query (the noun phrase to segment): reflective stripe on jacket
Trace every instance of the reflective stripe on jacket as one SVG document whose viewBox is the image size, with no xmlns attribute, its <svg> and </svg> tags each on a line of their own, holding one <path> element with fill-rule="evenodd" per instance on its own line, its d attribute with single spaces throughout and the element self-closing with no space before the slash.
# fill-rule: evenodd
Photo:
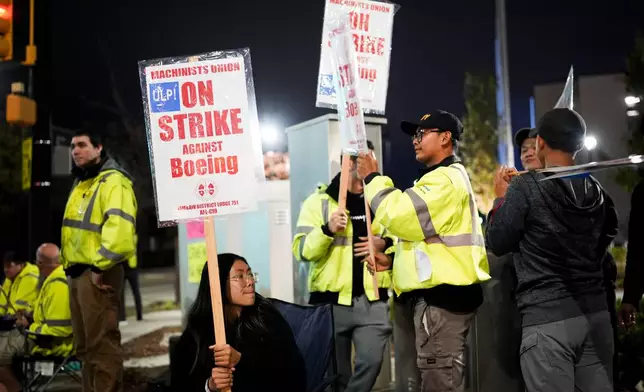
<svg viewBox="0 0 644 392">
<path fill-rule="evenodd" d="M 131 269 L 136 269 L 138 264 L 137 253 L 138 237 L 139 236 L 135 235 L 134 249 L 134 253 L 133 254 L 128 260 L 128 267 Z"/>
<path fill-rule="evenodd" d="M 398 294 L 419 289 L 427 289 L 442 284 L 464 286 L 489 280 L 489 269 L 481 226 L 478 221 L 478 212 L 468 175 L 461 164 L 455 163 L 448 166 L 439 167 L 429 172 L 419 179 L 413 187 L 403 191 L 396 189 L 391 179 L 385 176 L 376 176 L 365 186 L 365 194 L 375 214 L 375 220 L 400 239 L 396 247 L 393 271 L 394 287 Z"/>
<path fill-rule="evenodd" d="M 132 187 L 132 182 L 115 162 L 108 158 L 97 176 L 77 183 L 70 194 L 66 207 L 63 221 L 61 259 L 63 266 L 67 268 L 75 264 L 86 264 L 102 270 L 108 270 L 116 264 L 128 260 L 135 252 L 135 220 L 137 209 L 137 202 Z"/>
<path fill-rule="evenodd" d="M 323 233 L 322 228 L 329 220 L 332 213 L 338 209 L 338 203 L 326 193 L 326 186 L 320 186 L 317 191 L 306 199 L 301 209 L 292 245 L 292 251 L 297 260 L 312 263 L 309 272 L 309 292 L 333 292 L 339 294 L 338 303 L 342 305 L 352 305 L 353 252 L 352 240 L 353 236 L 352 226 L 350 218 L 344 232 L 337 234 L 333 237 L 329 237 Z M 364 290 L 369 300 L 375 301 L 372 275 L 368 272 L 365 263 L 363 276 Z M 391 271 L 384 271 L 377 274 L 379 288 L 391 288 Z M 382 226 L 373 221 L 372 230 L 374 235 L 395 240 L 389 233 L 383 233 Z M 391 253 L 395 247 L 391 246 L 385 253 Z"/>
<path fill-rule="evenodd" d="M 73 346 L 72 325 L 68 284 L 63 267 L 59 266 L 44 281 L 34 307 L 33 322 L 29 327 L 30 334 L 51 336 L 59 338 L 53 340 L 53 344 L 51 348 L 44 348 L 36 346 L 32 349 L 32 354 L 39 354 L 47 356 L 67 356 L 72 352 Z"/>
<path fill-rule="evenodd" d="M 26 313 L 30 313 L 38 295 L 39 275 L 38 267 L 31 263 L 27 262 L 16 278 L 12 281 L 6 278 L 2 288 L 3 292 L 0 295 L 0 315 L 13 315 L 18 311 L 23 311 Z M 10 304 L 8 304 L 6 295 L 8 296 Z"/>
</svg>

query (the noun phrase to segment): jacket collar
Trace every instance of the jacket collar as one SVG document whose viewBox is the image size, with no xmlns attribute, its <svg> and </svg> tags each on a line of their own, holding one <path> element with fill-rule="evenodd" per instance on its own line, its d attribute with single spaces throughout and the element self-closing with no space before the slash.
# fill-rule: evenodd
<svg viewBox="0 0 644 392">
<path fill-rule="evenodd" d="M 337 203 L 339 198 L 340 182 L 340 173 L 338 173 L 332 180 L 331 182 L 326 189 L 326 194 Z"/>
<path fill-rule="evenodd" d="M 438 164 L 419 170 L 419 177 L 417 178 L 420 178 L 426 174 L 431 172 L 440 167 L 444 167 L 449 166 L 456 163 L 460 163 L 462 161 L 457 157 L 458 156 L 452 155 L 439 162 Z"/>
</svg>

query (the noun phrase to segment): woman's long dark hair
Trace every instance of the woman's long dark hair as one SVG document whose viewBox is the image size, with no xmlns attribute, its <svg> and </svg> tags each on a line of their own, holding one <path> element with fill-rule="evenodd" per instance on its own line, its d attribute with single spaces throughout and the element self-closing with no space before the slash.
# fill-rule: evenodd
<svg viewBox="0 0 644 392">
<path fill-rule="evenodd" d="M 206 262 L 202 271 L 201 279 L 196 298 L 187 316 L 186 332 L 189 332 L 196 342 L 196 356 L 190 372 L 192 374 L 198 366 L 209 366 L 213 360 L 212 351 L 208 348 L 215 343 L 210 287 L 208 270 Z M 276 311 L 268 301 L 256 292 L 254 306 L 243 307 L 239 319 L 235 320 L 226 320 L 226 337 L 229 344 L 252 344 L 252 342 L 260 342 L 269 333 L 269 326 L 274 318 Z M 245 258 L 231 253 L 218 254 L 218 262 L 223 306 L 230 304 L 226 289 L 230 271 L 235 261 L 239 260 L 249 265 Z M 239 347 L 233 347 L 239 350 Z"/>
</svg>

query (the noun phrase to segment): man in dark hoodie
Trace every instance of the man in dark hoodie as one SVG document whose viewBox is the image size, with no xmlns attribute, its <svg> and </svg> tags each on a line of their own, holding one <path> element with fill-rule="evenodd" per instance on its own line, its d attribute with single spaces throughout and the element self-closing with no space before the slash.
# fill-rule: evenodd
<svg viewBox="0 0 644 392">
<path fill-rule="evenodd" d="M 300 211 L 292 247 L 293 253 L 297 260 L 310 263 L 309 280 L 310 304 L 333 304 L 336 338 L 336 347 L 339 373 L 341 377 L 342 390 L 353 392 L 371 391 L 381 368 L 385 347 L 391 333 L 387 305 L 388 289 L 391 285 L 391 271 L 378 272 L 379 299 L 375 297 L 372 277 L 364 260 L 368 253 L 366 214 L 362 180 L 356 173 L 356 157 L 352 157 L 346 204 L 347 211 L 339 211 L 340 174 L 336 175 L 328 186 L 322 186 L 305 200 Z M 388 254 L 393 251 L 393 237 L 387 235 L 379 224 L 372 222 L 372 230 L 376 247 L 385 264 L 391 265 L 391 255 L 382 254 L 386 249 Z M 351 372 L 351 352 L 352 342 L 355 346 L 355 372 Z M 369 149 L 373 152 L 373 144 L 368 142 Z"/>
<path fill-rule="evenodd" d="M 613 202 L 597 181 L 591 177 L 545 180 L 543 173 L 530 172 L 513 178 L 504 198 L 497 199 L 486 232 L 487 247 L 497 255 L 513 253 L 518 282 L 516 297 L 522 320 L 522 342 L 520 352 L 521 369 L 528 391 L 613 391 L 613 341 L 610 318 L 607 308 L 602 261 L 609 245 L 617 232 L 617 216 Z M 546 167 L 571 166 L 575 155 L 583 146 L 586 131 L 584 120 L 574 111 L 567 109 L 552 109 L 540 119 L 537 128 L 537 155 Z"/>
<path fill-rule="evenodd" d="M 131 177 L 112 159 L 106 155 L 100 135 L 85 131 L 78 131 L 71 141 L 71 152 L 74 164 L 73 173 L 76 179 L 66 205 L 63 222 L 61 245 L 61 261 L 70 280 L 70 301 L 73 331 L 77 353 L 83 363 L 82 375 L 84 392 L 111 392 L 122 391 L 123 362 L 118 319 L 119 299 L 124 279 L 123 264 L 135 253 L 135 218 L 137 214 L 137 203 L 133 190 Z"/>
</svg>

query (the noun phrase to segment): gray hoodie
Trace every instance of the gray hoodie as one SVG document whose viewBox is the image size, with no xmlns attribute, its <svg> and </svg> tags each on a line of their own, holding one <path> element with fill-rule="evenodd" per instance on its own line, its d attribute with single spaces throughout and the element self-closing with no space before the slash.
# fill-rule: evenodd
<svg viewBox="0 0 644 392">
<path fill-rule="evenodd" d="M 608 309 L 603 281 L 602 262 L 609 244 L 617 233 L 618 224 L 616 210 L 610 197 L 593 177 L 561 179 L 542 181 L 544 174 L 530 172 L 514 178 L 504 199 L 497 199 L 486 232 L 487 248 L 497 255 L 513 253 L 518 283 L 516 295 L 523 326 L 554 322 Z"/>
</svg>

